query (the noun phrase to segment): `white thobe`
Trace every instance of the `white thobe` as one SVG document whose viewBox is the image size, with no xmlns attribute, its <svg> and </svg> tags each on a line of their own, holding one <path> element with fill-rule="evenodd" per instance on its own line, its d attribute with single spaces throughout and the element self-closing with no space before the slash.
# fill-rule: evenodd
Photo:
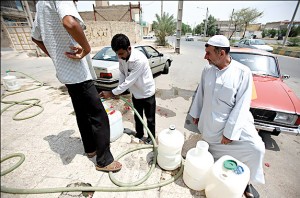
<svg viewBox="0 0 300 198">
<path fill-rule="evenodd" d="M 252 114 L 249 110 L 251 101 L 252 89 L 252 74 L 249 68 L 233 60 L 228 66 L 221 70 L 214 66 L 207 67 L 203 70 L 201 79 L 191 106 L 189 114 L 194 118 L 199 118 L 198 127 L 199 131 L 203 134 L 203 139 L 209 143 L 209 150 L 216 160 L 224 155 L 229 155 L 246 164 L 249 168 L 251 173 L 250 177 L 250 181 L 256 183 L 265 183 L 262 164 L 265 151 L 265 147 L 261 138 L 255 128 Z M 227 138 L 234 141 L 227 145 L 221 144 L 223 134 Z"/>
</svg>

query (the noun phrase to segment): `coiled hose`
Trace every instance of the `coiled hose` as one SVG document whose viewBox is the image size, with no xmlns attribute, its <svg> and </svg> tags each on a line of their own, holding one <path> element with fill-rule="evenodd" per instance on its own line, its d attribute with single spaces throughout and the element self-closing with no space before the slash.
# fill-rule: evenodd
<svg viewBox="0 0 300 198">
<path fill-rule="evenodd" d="M 19 93 L 36 89 L 41 88 L 44 84 L 44 83 L 39 81 L 28 75 L 22 72 L 12 71 L 14 70 L 8 70 L 7 73 L 12 72 L 14 72 L 22 74 L 32 79 L 36 82 L 38 82 L 37 86 L 29 89 L 16 91 L 1 96 L 1 103 L 6 104 L 10 104 L 5 107 L 6 108 L 1 109 L 1 116 L 2 114 L 2 113 L 11 107 L 15 105 L 25 105 L 25 107 L 20 110 L 13 115 L 13 120 L 20 121 L 18 120 L 23 120 L 31 118 L 39 114 L 44 110 L 43 106 L 40 105 L 40 100 L 35 98 L 32 98 L 21 101 L 4 101 L 3 99 L 6 97 Z M 19 114 L 32 107 L 38 107 L 41 109 L 33 115 L 21 117 L 17 117 Z M 29 101 L 34 101 L 33 103 L 29 103 Z"/>
<path fill-rule="evenodd" d="M 164 186 L 170 184 L 176 180 L 182 175 L 183 171 L 183 158 L 181 163 L 181 167 L 177 174 L 165 181 L 154 184 L 144 185 L 140 185 L 150 177 L 155 168 L 157 157 L 157 144 L 153 136 L 145 123 L 139 114 L 136 110 L 131 103 L 121 96 L 119 97 L 133 109 L 142 123 L 151 139 L 152 139 L 153 145 L 149 145 L 139 146 L 135 148 L 130 149 L 122 153 L 116 157 L 116 161 L 127 154 L 137 150 L 153 148 L 154 157 L 149 171 L 144 177 L 137 181 L 130 183 L 124 183 L 119 181 L 115 179 L 112 172 L 109 172 L 109 176 L 111 181 L 119 187 L 64 187 L 49 188 L 31 189 L 26 189 L 6 187 L 1 185 L 1 192 L 5 193 L 18 194 L 43 194 L 47 193 L 70 192 L 91 192 L 95 191 L 108 192 L 115 192 L 136 191 L 147 190 L 156 188 Z M 19 157 L 20 159 L 16 164 L 9 168 L 1 172 L 1 177 L 9 173 L 14 170 L 18 167 L 23 163 L 25 159 L 25 155 L 21 153 L 14 153 L 1 158 L 1 163 L 7 160 L 12 158 Z M 27 107 L 20 111 L 15 114 L 14 117 L 20 113 L 24 111 L 32 106 L 38 106 L 44 108 L 38 104 L 39 102 L 32 104 L 28 104 L 25 102 L 33 99 L 29 99 L 21 102 L 11 101 L 3 101 L 1 97 L 1 102 L 13 104 L 8 107 L 5 110 L 16 104 L 29 105 L 30 107 Z M 22 119 L 26 119 L 38 115 L 36 114 Z M 42 82 L 39 86 L 43 86 Z M 1 113 L 2 114 L 4 110 L 2 110 Z M 14 93 L 8 95 L 16 94 Z M 29 76 L 23 73 L 24 75 Z M 22 91 L 16 92 L 18 93 Z"/>
</svg>

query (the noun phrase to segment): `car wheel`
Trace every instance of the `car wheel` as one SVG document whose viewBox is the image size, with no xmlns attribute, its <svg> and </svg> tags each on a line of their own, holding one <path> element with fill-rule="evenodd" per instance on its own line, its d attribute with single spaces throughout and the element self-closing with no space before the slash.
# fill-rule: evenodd
<svg viewBox="0 0 300 198">
<path fill-rule="evenodd" d="M 166 61 L 164 68 L 162 73 L 164 74 L 168 74 L 169 72 L 169 68 L 170 64 L 169 61 Z"/>
</svg>

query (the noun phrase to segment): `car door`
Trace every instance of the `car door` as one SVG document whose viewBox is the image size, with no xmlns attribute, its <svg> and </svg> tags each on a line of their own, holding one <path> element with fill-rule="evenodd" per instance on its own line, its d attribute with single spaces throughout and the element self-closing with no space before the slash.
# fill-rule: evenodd
<svg viewBox="0 0 300 198">
<path fill-rule="evenodd" d="M 148 55 L 149 63 L 150 66 L 153 74 L 157 73 L 163 70 L 164 66 L 165 62 L 164 64 L 163 58 L 157 50 L 150 46 L 143 46 L 143 47 L 145 51 Z"/>
</svg>

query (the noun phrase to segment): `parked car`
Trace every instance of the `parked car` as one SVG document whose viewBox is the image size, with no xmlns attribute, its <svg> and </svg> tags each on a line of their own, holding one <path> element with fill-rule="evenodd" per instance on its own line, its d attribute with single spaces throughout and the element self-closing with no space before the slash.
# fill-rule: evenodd
<svg viewBox="0 0 300 198">
<path fill-rule="evenodd" d="M 194 41 L 194 37 L 193 37 L 192 33 L 186 33 L 185 38 L 186 41 Z"/>
<path fill-rule="evenodd" d="M 276 56 L 268 52 L 260 50 L 243 48 L 231 48 L 230 54 L 233 59 L 249 67 L 252 71 L 254 83 L 254 90 L 256 93 L 256 98 L 252 99 L 250 111 L 253 115 L 256 128 L 259 131 L 268 131 L 275 135 L 277 135 L 282 132 L 283 133 L 299 135 L 300 131 L 299 125 L 300 123 L 300 100 L 293 92 L 282 80 L 287 79 L 291 76 L 281 74 L 279 64 Z"/>
<path fill-rule="evenodd" d="M 263 40 L 259 39 L 249 39 L 245 38 L 247 39 L 243 39 L 238 42 L 234 44 L 234 48 L 235 47 L 250 48 L 255 49 L 259 49 L 264 50 L 270 52 L 274 51 L 273 50 L 273 47 L 270 46 L 266 44 Z"/>
<path fill-rule="evenodd" d="M 109 45 L 108 46 L 103 48 L 93 56 L 92 60 L 92 64 L 97 75 L 97 79 L 95 82 L 96 87 L 102 90 L 111 90 L 118 86 L 119 78 L 119 64 L 118 57 Z M 171 55 L 161 53 L 151 46 L 147 45 L 138 45 L 136 46 L 132 46 L 136 49 L 140 50 L 148 58 L 150 67 L 153 75 L 160 72 L 164 74 L 169 74 L 169 68 L 173 60 Z"/>
</svg>

